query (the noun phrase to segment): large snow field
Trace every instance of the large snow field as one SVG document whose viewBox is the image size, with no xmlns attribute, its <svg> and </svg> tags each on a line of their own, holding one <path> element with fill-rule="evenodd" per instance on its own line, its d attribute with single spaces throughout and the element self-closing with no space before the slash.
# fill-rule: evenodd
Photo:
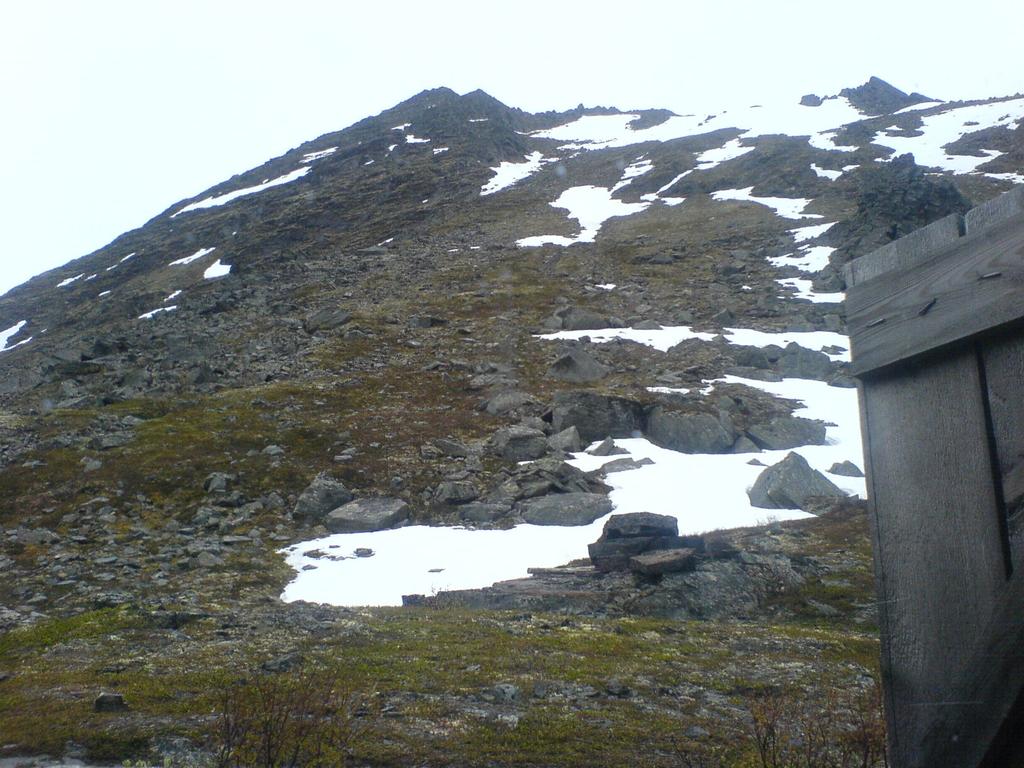
<svg viewBox="0 0 1024 768">
<path fill-rule="evenodd" d="M 606 517 L 584 527 L 520 525 L 508 530 L 475 530 L 463 528 L 415 526 L 369 533 L 337 534 L 295 545 L 282 551 L 297 574 L 281 596 L 286 601 L 302 600 L 340 605 L 400 605 L 402 594 L 431 594 L 450 589 L 480 588 L 498 581 L 528 576 L 527 568 L 556 566 L 587 555 L 587 545 L 599 538 Z M 771 510 L 752 507 L 746 493 L 764 467 L 748 464 L 754 456 L 768 466 L 784 458 L 788 451 L 768 451 L 757 454 L 684 454 L 657 447 L 642 437 L 615 441 L 635 459 L 649 458 L 654 464 L 608 475 L 614 513 L 649 511 L 677 517 L 681 533 L 699 533 L 717 529 L 754 525 L 771 518 L 785 520 L 809 517 L 800 510 Z M 827 430 L 828 445 L 795 448 L 815 468 L 826 472 L 834 462 L 862 460 L 856 390 L 832 387 L 822 382 L 794 379 L 771 383 L 729 376 L 709 385 L 742 384 L 805 403 L 795 414 L 834 423 Z M 569 462 L 586 471 L 622 456 L 596 457 L 580 452 Z M 848 493 L 864 495 L 864 480 L 830 475 L 830 479 Z M 355 557 L 358 547 L 373 550 L 372 557 Z M 310 555 L 321 553 L 338 560 Z"/>
</svg>

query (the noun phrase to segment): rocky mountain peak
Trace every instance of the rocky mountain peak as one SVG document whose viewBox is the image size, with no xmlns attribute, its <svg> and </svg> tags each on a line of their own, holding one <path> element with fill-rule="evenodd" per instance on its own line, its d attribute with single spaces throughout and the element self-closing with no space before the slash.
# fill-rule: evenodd
<svg viewBox="0 0 1024 768">
<path fill-rule="evenodd" d="M 908 94 L 876 76 L 872 76 L 866 82 L 859 86 L 841 90 L 839 95 L 848 99 L 855 106 L 866 114 L 877 115 L 895 112 L 917 103 L 932 101 L 927 97 L 917 93 Z"/>
</svg>

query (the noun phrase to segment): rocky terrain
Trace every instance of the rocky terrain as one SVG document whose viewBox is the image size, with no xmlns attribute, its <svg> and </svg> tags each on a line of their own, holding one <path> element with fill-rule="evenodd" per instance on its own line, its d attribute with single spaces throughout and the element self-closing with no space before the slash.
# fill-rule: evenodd
<svg viewBox="0 0 1024 768">
<path fill-rule="evenodd" d="M 130 757 L 188 762 L 210 755 L 223 691 L 239 678 L 332 670 L 363 703 L 347 749 L 353 765 L 756 765 L 749 726 L 767 692 L 794 691 L 793 700 L 823 701 L 842 690 L 847 720 L 877 666 L 870 555 L 863 504 L 845 495 L 860 463 L 858 448 L 827 463 L 812 449 L 836 443 L 839 415 L 809 417 L 777 394 L 796 381 L 850 398 L 843 346 L 842 264 L 938 218 L 966 210 L 1024 181 L 1024 98 L 950 104 L 906 94 L 875 78 L 858 87 L 784 106 L 704 116 L 598 108 L 531 115 L 481 93 L 425 92 L 375 117 L 316 139 L 169 209 L 109 245 L 0 296 L 0 758 L 46 754 L 110 764 Z M 398 579 L 383 537 L 337 552 L 337 535 L 401 536 L 455 574 L 447 545 L 410 537 L 456 531 L 497 537 L 530 530 L 539 542 L 572 535 L 572 556 L 547 563 L 516 554 L 534 573 L 470 584 Z M 678 513 L 637 519 L 632 487 L 667 462 L 691 456 L 734 461 L 716 483 L 737 493 L 743 518 L 728 517 L 692 486 L 677 488 Z M 293 600 L 303 576 L 331 574 L 334 606 Z M 380 586 L 398 584 L 372 607 L 345 596 L 348 585 Z"/>
</svg>

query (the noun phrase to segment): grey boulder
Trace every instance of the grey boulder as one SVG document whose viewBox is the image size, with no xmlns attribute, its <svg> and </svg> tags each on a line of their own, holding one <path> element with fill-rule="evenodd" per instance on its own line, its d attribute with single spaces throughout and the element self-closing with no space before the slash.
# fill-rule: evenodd
<svg viewBox="0 0 1024 768">
<path fill-rule="evenodd" d="M 574 383 L 587 383 L 596 381 L 604 377 L 609 373 L 610 369 L 599 362 L 583 348 L 576 347 L 570 350 L 558 358 L 548 369 L 548 375 L 554 378 Z"/>
<path fill-rule="evenodd" d="M 573 426 L 547 438 L 550 447 L 555 450 L 561 450 L 567 452 L 579 452 L 582 448 L 580 436 L 577 428 Z"/>
<path fill-rule="evenodd" d="M 834 463 L 828 470 L 831 474 L 842 476 L 859 478 L 864 477 L 864 474 L 858 466 L 849 460 Z"/>
<path fill-rule="evenodd" d="M 330 512 L 324 521 L 325 526 L 333 533 L 366 532 L 382 530 L 393 527 L 408 517 L 408 505 L 400 499 L 381 497 L 372 497 L 351 501 Z"/>
<path fill-rule="evenodd" d="M 826 428 L 823 422 L 797 417 L 778 417 L 765 424 L 757 424 L 747 429 L 747 436 L 759 447 L 766 450 L 776 450 L 789 449 L 807 445 L 823 445 L 826 441 Z"/>
<path fill-rule="evenodd" d="M 353 495 L 341 482 L 322 472 L 312 481 L 300 495 L 292 512 L 296 518 L 305 521 L 318 522 L 333 510 L 352 500 Z"/>
<path fill-rule="evenodd" d="M 514 425 L 497 430 L 490 440 L 489 448 L 491 452 L 503 458 L 513 461 L 525 461 L 539 458 L 547 453 L 550 449 L 547 438 L 543 431 L 529 427 Z"/>
<path fill-rule="evenodd" d="M 570 493 L 566 494 L 552 494 L 519 502 L 519 512 L 525 522 L 536 525 L 574 526 L 588 524 L 611 512 L 614 507 L 607 497 L 601 494 L 587 493 Z"/>
<path fill-rule="evenodd" d="M 780 462 L 763 470 L 747 494 L 753 506 L 771 509 L 807 509 L 809 498 L 818 497 L 845 497 L 845 493 L 818 471 L 813 469 L 801 455 L 791 452 Z"/>
<path fill-rule="evenodd" d="M 659 446 L 684 453 L 718 454 L 727 452 L 733 447 L 734 435 L 722 425 L 721 420 L 709 414 L 686 414 L 670 412 L 659 406 L 653 409 L 648 418 L 647 435 L 650 440 Z"/>
</svg>

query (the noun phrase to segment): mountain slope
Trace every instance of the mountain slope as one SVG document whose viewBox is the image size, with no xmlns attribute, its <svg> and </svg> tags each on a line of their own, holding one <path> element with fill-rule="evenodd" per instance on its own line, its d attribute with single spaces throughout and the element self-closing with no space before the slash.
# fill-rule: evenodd
<svg viewBox="0 0 1024 768">
<path fill-rule="evenodd" d="M 95 669 L 123 665 L 145 712 L 138 733 L 160 733 L 167 705 L 134 675 L 158 663 L 165 612 L 190 616 L 189 653 L 229 665 L 218 637 L 261 655 L 322 645 L 332 628 L 354 621 L 359 631 L 407 644 L 417 618 L 352 619 L 348 613 L 279 603 L 284 588 L 301 597 L 299 586 L 321 575 L 336 603 L 394 603 L 410 591 L 487 586 L 491 581 L 584 556 L 605 522 L 545 528 L 522 524 L 546 503 L 562 515 L 570 497 L 620 511 L 665 511 L 690 533 L 807 513 L 753 509 L 744 493 L 762 469 L 793 449 L 851 493 L 860 483 L 828 472 L 833 460 L 861 461 L 855 436 L 839 435 L 852 395 L 843 362 L 842 263 L 1024 181 L 1024 98 L 949 104 L 905 94 L 875 78 L 834 96 L 702 116 L 599 108 L 533 115 L 506 106 L 482 92 L 427 91 L 377 116 L 312 141 L 177 204 L 101 249 L 0 296 L 0 568 L 0 625 L 15 639 L 0 648 L 0 681 L 8 665 L 16 676 L 7 698 L 0 687 L 0 724 L 23 729 L 6 740 L 36 750 L 82 734 L 96 724 L 67 708 L 65 726 L 48 734 L 32 716 L 53 704 L 45 686 L 91 686 L 122 678 Z M 799 684 L 822 672 L 860 675 L 870 655 L 870 566 L 861 517 L 843 505 L 818 519 L 738 535 L 747 560 L 703 562 L 696 575 L 642 581 L 584 570 L 529 581 L 527 598 L 459 593 L 433 602 L 651 616 L 808 622 L 857 653 L 800 669 Z M 323 539 L 348 524 L 330 514 L 354 493 L 358 501 L 384 496 L 399 511 L 369 534 L 371 557 L 345 559 L 358 545 Z M 439 685 L 461 718 L 471 706 L 456 687 L 414 676 L 386 689 L 395 702 Z M 610 433 L 637 464 L 601 474 L 602 458 L 575 453 Z M 69 620 L 88 667 L 43 662 L 67 651 L 53 635 Z M 190 664 L 173 672 L 194 713 L 210 703 Z M 827 434 L 833 446 L 763 436 L 772 423 Z M 120 632 L 135 638 L 115 645 L 126 661 L 108 658 L 99 640 Z M 548 439 L 574 426 L 584 442 L 555 444 Z M 779 672 L 773 663 L 751 674 L 760 686 Z M 438 633 L 452 632 L 457 617 L 436 618 Z M 707 591 L 726 572 L 733 591 Z M 800 392 L 811 412 L 777 395 Z M 651 692 L 638 706 L 672 707 Z M 788 630 L 772 628 L 766 643 L 780 643 Z M 475 565 L 455 561 L 465 551 L 478 553 Z M 643 677 L 638 656 L 628 674 Z"/>
</svg>

